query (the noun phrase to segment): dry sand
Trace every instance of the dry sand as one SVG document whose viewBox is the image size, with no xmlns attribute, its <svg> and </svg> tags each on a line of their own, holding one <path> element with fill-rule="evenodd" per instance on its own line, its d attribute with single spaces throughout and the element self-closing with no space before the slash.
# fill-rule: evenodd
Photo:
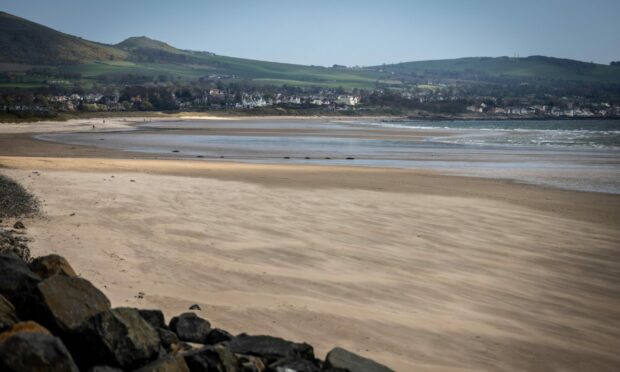
<svg viewBox="0 0 620 372">
<path fill-rule="evenodd" d="M 446 176 L 427 171 L 350 167 L 263 165 L 186 160 L 156 159 L 151 155 L 34 141 L 29 133 L 93 130 L 88 120 L 60 123 L 0 125 L 0 172 L 18 180 L 42 199 L 44 216 L 26 221 L 34 256 L 55 252 L 67 257 L 78 272 L 106 292 L 115 306 L 158 307 L 170 318 L 197 302 L 202 308 L 200 315 L 232 333 L 272 334 L 313 344 L 319 357 L 336 345 L 376 359 L 400 371 L 620 371 L 620 195 L 550 189 L 496 180 Z M 142 119 L 108 119 L 94 130 L 128 130 Z"/>
<path fill-rule="evenodd" d="M 336 344 L 376 359 L 400 371 L 551 371 L 618 371 L 620 364 L 620 266 L 619 196 L 556 190 L 489 180 L 441 176 L 431 172 L 335 167 L 235 164 L 182 160 L 155 160 L 0 157 L 1 172 L 18 180 L 43 200 L 45 217 L 26 221 L 34 255 L 56 252 L 67 257 L 79 273 L 104 290 L 115 306 L 161 307 L 169 318 L 196 303 L 202 307 L 201 316 L 232 332 L 264 333 L 312 343 L 321 357 Z"/>
</svg>

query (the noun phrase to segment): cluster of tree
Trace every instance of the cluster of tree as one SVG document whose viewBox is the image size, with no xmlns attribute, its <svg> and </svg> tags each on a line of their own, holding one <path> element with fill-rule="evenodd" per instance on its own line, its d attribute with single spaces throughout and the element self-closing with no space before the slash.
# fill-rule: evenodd
<svg viewBox="0 0 620 372">
<path fill-rule="evenodd" d="M 131 73 L 111 73 L 109 74 L 103 74 L 98 77 L 98 81 L 105 84 L 130 85 L 146 84 L 157 83 L 161 82 L 164 83 L 176 81 L 174 75 L 169 74 L 167 75 L 162 74 L 158 75 L 133 74 Z"/>
<path fill-rule="evenodd" d="M 612 104 L 620 104 L 620 85 L 616 84 L 607 84 L 585 83 L 566 81 L 565 82 L 559 81 L 552 85 L 546 84 L 545 82 L 533 81 L 526 83 L 514 81 L 504 81 L 503 83 L 487 84 L 463 84 L 454 88 L 461 97 L 482 97 L 486 96 L 493 97 L 500 99 L 516 99 L 543 104 L 547 101 L 552 100 L 558 102 L 557 106 L 562 101 L 562 97 L 581 97 L 586 100 L 601 102 L 606 102 Z"/>
<path fill-rule="evenodd" d="M 386 92 L 374 92 L 368 96 L 365 102 L 367 105 L 374 106 L 381 108 L 396 108 L 422 110 L 435 113 L 442 113 L 453 114 L 465 112 L 469 101 L 463 100 L 441 101 L 421 102 L 416 99 L 407 99 L 397 92 L 384 91 Z"/>
<path fill-rule="evenodd" d="M 131 57 L 130 59 L 138 62 L 159 63 L 187 63 L 204 64 L 204 60 L 191 55 L 180 53 L 176 53 L 158 49 L 148 48 L 141 48 L 132 51 Z"/>
<path fill-rule="evenodd" d="M 82 78 L 81 74 L 77 73 L 58 71 L 60 70 L 42 69 L 31 69 L 24 72 L 0 72 L 0 82 L 11 83 L 17 83 L 33 81 L 33 77 L 40 81 L 42 78 L 49 79 L 68 80 L 74 81 Z"/>
</svg>

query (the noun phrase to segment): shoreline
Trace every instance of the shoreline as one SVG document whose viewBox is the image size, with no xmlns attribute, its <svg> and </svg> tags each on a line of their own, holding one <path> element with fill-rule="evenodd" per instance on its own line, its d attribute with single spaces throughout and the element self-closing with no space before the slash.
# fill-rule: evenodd
<svg viewBox="0 0 620 372">
<path fill-rule="evenodd" d="M 510 146 L 503 144 L 483 143 L 461 146 L 460 141 L 494 132 L 467 128 L 391 128 L 387 125 L 364 125 L 349 119 L 285 118 L 269 119 L 263 118 L 224 120 L 214 117 L 209 120 L 191 119 L 173 119 L 154 121 L 120 119 L 98 123 L 94 121 L 75 121 L 62 125 L 52 122 L 29 126 L 16 125 L 6 128 L 6 134 L 0 136 L 0 156 L 100 157 L 150 159 L 175 159 L 273 164 L 309 164 L 329 166 L 351 166 L 380 168 L 433 170 L 447 175 L 509 180 L 515 182 L 563 189 L 620 194 L 620 184 L 615 176 L 618 162 L 614 160 L 614 149 L 589 148 L 584 146 L 549 148 L 527 144 Z M 544 134 L 554 141 L 560 141 L 551 135 Z M 538 138 L 539 134 L 533 133 L 531 138 Z M 260 138 L 263 143 L 253 145 Z"/>
<path fill-rule="evenodd" d="M 108 174 L 113 172 L 154 174 L 158 175 L 216 179 L 222 181 L 244 182 L 269 187 L 283 187 L 295 189 L 305 189 L 328 190 L 332 188 L 386 192 L 404 194 L 451 195 L 455 197 L 483 198 L 552 213 L 558 211 L 564 218 L 568 215 L 583 221 L 620 227 L 620 209 L 609 207 L 620 204 L 620 194 L 570 190 L 526 184 L 507 180 L 444 174 L 434 171 L 376 167 L 272 164 L 259 164 L 238 162 L 146 157 L 141 158 L 111 157 L 96 158 L 4 156 L 0 156 L 0 169 L 62 171 Z M 574 200 L 583 200 L 575 204 Z"/>
<path fill-rule="evenodd" d="M 155 119 L 163 121 L 169 121 L 189 119 L 200 120 L 257 120 L 261 119 L 270 120 L 320 120 L 324 119 L 333 120 L 361 120 L 366 119 L 379 120 L 387 122 L 414 121 L 427 121 L 431 122 L 452 121 L 501 121 L 512 120 L 535 121 L 550 121 L 554 120 L 561 121 L 602 120 L 620 120 L 619 116 L 613 117 L 605 116 L 583 117 L 555 116 L 522 116 L 518 115 L 514 116 L 501 115 L 497 116 L 487 115 L 478 115 L 466 113 L 461 115 L 445 115 L 441 114 L 417 115 L 404 114 L 400 115 L 386 115 L 382 114 L 374 115 L 309 115 L 305 114 L 293 115 L 261 115 L 219 111 L 208 112 L 192 111 L 159 112 L 153 111 L 132 111 L 128 112 L 110 112 L 107 116 L 100 113 L 82 113 L 59 118 L 39 117 L 34 117 L 22 120 L 0 121 L 0 129 L 3 125 L 14 124 L 30 125 L 41 122 L 55 122 L 60 123 L 87 120 L 116 120 L 129 119 L 134 120 L 142 118 Z"/>
<path fill-rule="evenodd" d="M 201 316 L 235 333 L 269 334 L 314 345 L 318 357 L 336 344 L 399 370 L 445 371 L 516 370 L 546 371 L 552 369 L 614 371 L 620 363 L 616 350 L 620 342 L 620 330 L 608 326 L 620 317 L 619 297 L 620 195 L 561 190 L 500 180 L 446 175 L 424 170 L 312 165 L 259 164 L 183 159 L 37 141 L 31 132 L 0 134 L 0 173 L 15 179 L 40 198 L 44 216 L 23 220 L 33 241 L 29 245 L 34 256 L 56 253 L 66 257 L 77 271 L 104 291 L 115 307 L 161 308 L 168 318 L 198 303 Z M 87 123 L 76 122 L 62 130 L 81 128 L 91 132 Z"/>
</svg>

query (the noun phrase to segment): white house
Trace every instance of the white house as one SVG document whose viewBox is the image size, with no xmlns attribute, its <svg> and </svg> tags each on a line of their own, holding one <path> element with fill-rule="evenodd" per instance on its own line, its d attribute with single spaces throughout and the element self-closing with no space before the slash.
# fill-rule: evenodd
<svg viewBox="0 0 620 372">
<path fill-rule="evenodd" d="M 345 105 L 350 106 L 354 106 L 358 104 L 359 102 L 359 98 L 355 96 L 345 95 L 339 95 L 336 100 L 336 103 Z"/>
</svg>

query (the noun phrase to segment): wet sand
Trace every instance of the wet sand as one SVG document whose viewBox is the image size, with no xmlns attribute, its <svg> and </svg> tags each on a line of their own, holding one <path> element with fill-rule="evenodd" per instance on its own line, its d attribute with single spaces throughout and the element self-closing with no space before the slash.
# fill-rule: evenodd
<svg viewBox="0 0 620 372">
<path fill-rule="evenodd" d="M 0 136 L 0 172 L 18 180 L 43 200 L 44 217 L 26 221 L 34 255 L 56 252 L 67 257 L 77 270 L 105 291 L 115 306 L 162 307 L 169 318 L 196 303 L 202 307 L 201 316 L 232 332 L 267 333 L 314 344 L 320 356 L 336 344 L 368 356 L 401 371 L 550 371 L 616 371 L 620 365 L 620 203 L 619 195 L 558 190 L 494 180 L 448 176 L 431 171 L 374 168 L 244 164 L 172 159 L 36 141 L 26 135 Z"/>
<path fill-rule="evenodd" d="M 58 143 L 71 144 L 62 151 L 56 151 L 58 157 L 69 153 L 75 156 L 106 156 L 93 153 L 92 148 L 106 148 L 112 150 L 133 152 L 132 157 L 221 160 L 257 163 L 302 164 L 422 169 L 438 171 L 444 174 L 510 180 L 518 182 L 576 190 L 620 194 L 620 163 L 617 149 L 580 146 L 539 146 L 520 144 L 504 145 L 462 144 L 458 141 L 477 141 L 487 137 L 497 141 L 522 140 L 524 131 L 500 132 L 477 129 L 447 129 L 441 125 L 436 128 L 399 128 L 383 127 L 381 123 L 339 121 L 331 119 L 302 120 L 286 118 L 273 121 L 255 118 L 246 120 L 170 121 L 132 124 L 122 131 L 110 131 L 106 129 L 82 130 L 78 133 L 57 133 L 37 135 L 37 139 Z M 526 138 L 549 138 L 558 136 L 535 131 Z M 40 146 L 24 145 L 20 154 L 33 156 L 29 150 Z M 24 142 L 19 134 L 4 141 Z M 42 153 L 48 153 L 52 147 L 48 146 Z"/>
</svg>

